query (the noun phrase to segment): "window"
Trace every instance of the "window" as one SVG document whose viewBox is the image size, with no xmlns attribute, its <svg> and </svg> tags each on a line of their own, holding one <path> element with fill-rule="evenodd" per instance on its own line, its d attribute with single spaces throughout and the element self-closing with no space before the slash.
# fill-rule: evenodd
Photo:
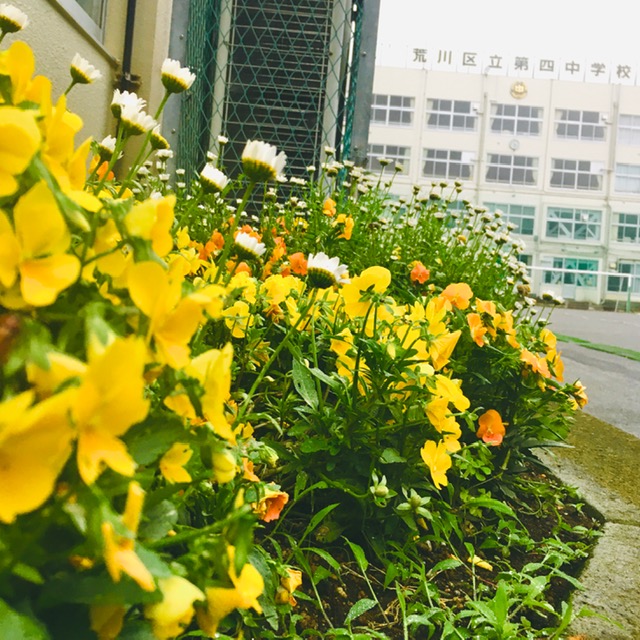
<svg viewBox="0 0 640 640">
<path fill-rule="evenodd" d="M 604 164 L 596 162 L 561 159 L 553 159 L 550 186 L 555 187 L 568 189 L 591 190 L 600 190 L 602 187 L 602 175 L 604 168 Z"/>
<path fill-rule="evenodd" d="M 507 132 L 516 135 L 526 135 L 535 136 L 540 135 L 543 109 L 540 107 L 534 107 L 522 105 L 496 104 L 492 105 L 491 131 L 498 133 Z"/>
<path fill-rule="evenodd" d="M 546 237 L 569 240 L 586 241 L 599 241 L 601 233 L 602 212 L 597 210 L 562 208 L 550 208 L 547 210 L 546 233 Z"/>
<path fill-rule="evenodd" d="M 626 213 L 616 213 L 617 219 L 617 234 L 616 238 L 618 242 L 636 243 L 640 243 L 640 214 Z"/>
<path fill-rule="evenodd" d="M 410 156 L 410 148 L 402 146 L 378 144 L 372 144 L 368 146 L 367 163 L 367 169 L 374 172 L 378 172 L 382 169 L 385 173 L 394 172 L 397 165 L 402 166 L 403 173 L 407 174 L 409 170 Z M 391 162 L 383 167 L 380 163 L 381 158 L 385 158 Z"/>
<path fill-rule="evenodd" d="M 515 225 L 513 233 L 523 235 L 533 235 L 534 231 L 535 207 L 517 204 L 509 204 L 483 203 L 488 210 L 493 211 L 498 210 L 502 211 L 505 222 Z"/>
<path fill-rule="evenodd" d="M 600 113 L 595 111 L 565 110 L 556 110 L 556 133 L 557 137 L 562 138 L 580 140 L 603 141 L 605 138 L 605 128 L 601 121 Z"/>
<path fill-rule="evenodd" d="M 468 152 L 434 149 L 424 149 L 424 162 L 422 174 L 426 177 L 437 177 L 451 179 L 470 179 L 473 173 L 472 158 L 472 154 Z"/>
<path fill-rule="evenodd" d="M 519 254 L 517 257 L 519 262 L 520 262 L 527 266 L 531 266 L 532 264 L 532 255 L 530 254 Z"/>
<path fill-rule="evenodd" d="M 633 193 L 640 193 L 640 165 L 622 164 L 616 164 L 615 183 L 615 190 L 620 192 Z"/>
<path fill-rule="evenodd" d="M 544 282 L 547 284 L 560 284 L 589 287 L 597 287 L 598 275 L 583 272 L 598 271 L 598 261 L 590 259 L 561 257 L 552 257 L 553 269 L 561 269 L 569 271 L 544 271 Z M 572 273 L 572 271 L 579 271 L 583 273 Z"/>
<path fill-rule="evenodd" d="M 497 154 L 489 154 L 488 159 L 488 165 L 486 177 L 486 181 L 508 184 L 535 185 L 537 181 L 537 158 L 524 156 L 507 155 Z"/>
<path fill-rule="evenodd" d="M 633 276 L 631 283 L 631 289 L 632 293 L 640 293 L 640 262 L 636 261 L 625 261 L 619 260 L 617 270 L 620 274 L 629 274 Z M 629 279 L 616 276 L 609 276 L 607 280 L 607 290 L 614 292 L 628 292 L 629 288 Z"/>
<path fill-rule="evenodd" d="M 640 145 L 640 116 L 636 115 L 625 115 L 621 114 L 619 118 L 618 131 L 618 141 L 620 144 L 635 145 Z"/>
<path fill-rule="evenodd" d="M 374 94 L 371 115 L 371 123 L 378 124 L 396 126 L 410 126 L 413 122 L 415 98 L 406 96 L 388 95 Z"/>
<path fill-rule="evenodd" d="M 56 0 L 57 2 L 85 31 L 98 40 L 102 42 L 103 37 L 106 12 L 107 0 Z"/>
<path fill-rule="evenodd" d="M 431 128 L 458 131 L 476 131 L 477 116 L 471 101 L 429 99 L 427 109 L 427 126 Z"/>
</svg>

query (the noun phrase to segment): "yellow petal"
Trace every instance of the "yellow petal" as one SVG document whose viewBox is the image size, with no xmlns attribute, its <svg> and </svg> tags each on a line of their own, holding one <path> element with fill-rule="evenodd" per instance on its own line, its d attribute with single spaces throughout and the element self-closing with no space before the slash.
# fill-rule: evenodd
<svg viewBox="0 0 640 640">
<path fill-rule="evenodd" d="M 90 618 L 91 628 L 97 635 L 99 640 L 116 640 L 121 632 L 126 611 L 125 607 L 121 605 L 90 605 Z"/>
<path fill-rule="evenodd" d="M 22 296 L 26 303 L 33 306 L 46 306 L 52 304 L 60 293 L 76 281 L 80 272 L 81 263 L 77 257 L 65 254 L 60 254 L 38 259 L 24 261 L 20 266 L 20 273 L 21 277 L 20 288 Z"/>
<path fill-rule="evenodd" d="M 4 212 L 0 211 L 0 284 L 6 288 L 11 288 L 15 283 L 18 273 L 18 266 L 20 259 L 20 247 L 11 225 L 7 217 Z"/>
<path fill-rule="evenodd" d="M 81 432 L 78 438 L 77 462 L 80 475 L 86 484 L 93 484 L 107 465 L 116 472 L 129 477 L 134 474 L 136 466 L 134 461 L 129 454 L 124 443 L 117 438 L 88 429 Z"/>
<path fill-rule="evenodd" d="M 169 483 L 185 483 L 191 481 L 191 475 L 183 468 L 192 456 L 193 452 L 188 444 L 178 442 L 173 444 L 160 460 L 160 469 L 162 474 Z"/>
<path fill-rule="evenodd" d="M 205 595 L 200 589 L 184 578 L 176 575 L 161 579 L 157 582 L 163 596 L 162 601 L 144 607 L 145 617 L 151 620 L 155 637 L 161 640 L 167 640 L 181 634 L 190 623 L 194 613 L 193 602 L 205 599 Z"/>
<path fill-rule="evenodd" d="M 35 119 L 35 112 L 24 110 L 14 107 L 3 106 L 0 110 L 0 171 L 14 176 L 20 174 L 26 169 L 39 147 L 41 140 L 41 135 Z"/>
</svg>

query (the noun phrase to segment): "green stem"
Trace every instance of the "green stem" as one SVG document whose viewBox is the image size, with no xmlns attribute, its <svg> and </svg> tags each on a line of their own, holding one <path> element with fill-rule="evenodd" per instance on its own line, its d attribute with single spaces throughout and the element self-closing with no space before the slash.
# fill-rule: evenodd
<svg viewBox="0 0 640 640">
<path fill-rule="evenodd" d="M 125 128 L 119 125 L 114 150 L 108 165 L 100 181 L 94 189 L 94 194 L 99 194 L 103 187 L 107 177 L 115 165 L 121 153 L 125 140 Z"/>
<path fill-rule="evenodd" d="M 226 238 L 225 239 L 225 245 L 218 261 L 218 268 L 213 283 L 216 284 L 219 280 L 231 251 L 233 244 L 234 236 L 239 224 L 240 217 L 245 208 L 255 184 L 255 181 L 249 181 L 242 200 L 234 215 L 234 219 Z"/>
<path fill-rule="evenodd" d="M 67 88 L 64 93 L 65 96 L 67 96 L 73 87 L 77 84 L 75 80 L 72 80 L 68 87 Z"/>
</svg>

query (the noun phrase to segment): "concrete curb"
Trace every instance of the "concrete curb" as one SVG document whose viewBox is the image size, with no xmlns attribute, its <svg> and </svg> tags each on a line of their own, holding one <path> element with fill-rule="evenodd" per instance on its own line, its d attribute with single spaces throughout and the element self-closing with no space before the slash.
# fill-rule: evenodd
<svg viewBox="0 0 640 640">
<path fill-rule="evenodd" d="M 640 440 L 584 413 L 577 421 L 569 441 L 575 448 L 541 452 L 539 456 L 543 463 L 566 484 L 575 487 L 588 504 L 602 514 L 605 524 L 602 535 L 580 578 L 585 590 L 574 593 L 573 606 L 576 614 L 584 607 L 603 617 L 576 617 L 569 631 L 581 640 L 640 640 L 640 504 L 640 484 L 638 480 L 637 465 L 640 460 Z"/>
</svg>

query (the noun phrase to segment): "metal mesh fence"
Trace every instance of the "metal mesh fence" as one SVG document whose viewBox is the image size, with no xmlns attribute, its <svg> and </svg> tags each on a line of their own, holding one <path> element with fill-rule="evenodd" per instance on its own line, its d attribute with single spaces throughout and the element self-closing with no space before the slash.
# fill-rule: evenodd
<svg viewBox="0 0 640 640">
<path fill-rule="evenodd" d="M 225 166 L 233 171 L 247 139 L 259 139 L 276 145 L 288 155 L 287 175 L 305 176 L 307 166 L 318 166 L 324 146 L 336 147 L 338 157 L 348 157 L 351 140 L 359 42 L 364 0 L 191 0 L 188 4 L 189 13 L 182 61 L 196 72 L 197 80 L 183 99 L 180 108 L 180 123 L 176 163 L 191 176 L 205 165 L 207 151 L 217 150 L 217 137 L 222 134 L 230 140 L 225 151 Z"/>
</svg>

